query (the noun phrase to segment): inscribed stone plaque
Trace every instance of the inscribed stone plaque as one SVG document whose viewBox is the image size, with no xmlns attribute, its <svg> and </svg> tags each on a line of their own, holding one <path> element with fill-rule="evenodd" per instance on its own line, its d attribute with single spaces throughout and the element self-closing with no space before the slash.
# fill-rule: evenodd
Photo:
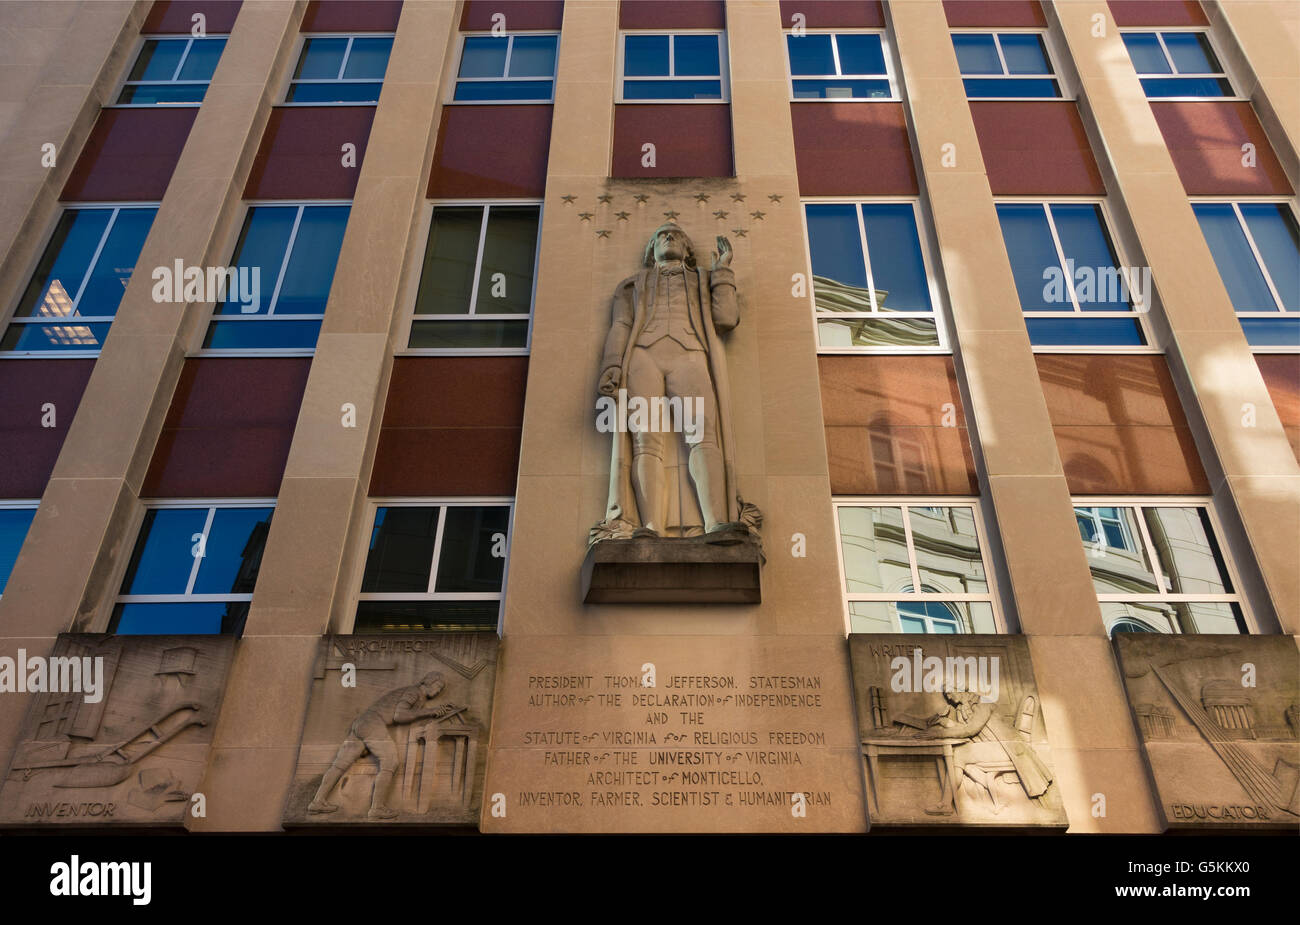
<svg viewBox="0 0 1300 925">
<path fill-rule="evenodd" d="M 1300 653 L 1292 636 L 1178 635 L 1123 633 L 1114 637 L 1126 689 L 1166 824 L 1171 828 L 1210 827 L 1277 827 L 1295 829 L 1300 821 Z"/>
<path fill-rule="evenodd" d="M 1004 635 L 963 635 L 959 636 L 856 634 L 849 636 L 861 755 L 872 825 L 1067 826 L 1025 637 Z"/>
<path fill-rule="evenodd" d="M 839 637 L 703 636 L 535 637 L 508 640 L 484 793 L 482 828 L 487 832 L 865 832 L 844 640 Z"/>
<path fill-rule="evenodd" d="M 476 824 L 479 816 L 486 744 L 490 722 L 498 640 L 494 632 L 475 633 L 325 636 L 317 660 L 304 734 L 284 818 L 285 825 Z"/>
<path fill-rule="evenodd" d="M 22 732 L 0 794 L 0 821 L 8 824 L 47 825 L 127 824 L 182 825 L 191 806 L 191 797 L 203 774 L 235 644 L 233 636 L 147 636 L 61 633 L 54 647 L 45 691 L 32 696 Z M 95 678 L 96 691 L 87 690 L 86 677 Z M 53 659 L 77 659 L 75 673 L 70 662 L 54 663 Z M 64 683 L 75 674 L 83 683 Z"/>
</svg>

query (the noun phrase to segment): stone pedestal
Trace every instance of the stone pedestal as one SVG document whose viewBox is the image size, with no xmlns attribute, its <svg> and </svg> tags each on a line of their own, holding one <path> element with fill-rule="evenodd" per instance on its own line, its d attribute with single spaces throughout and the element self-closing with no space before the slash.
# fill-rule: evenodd
<svg viewBox="0 0 1300 925">
<path fill-rule="evenodd" d="M 725 544 L 714 542 L 705 536 L 683 539 L 664 538 L 614 539 L 601 541 L 589 549 L 582 565 L 582 593 L 585 604 L 612 603 L 756 604 L 761 602 L 761 569 L 764 559 L 760 541 L 754 535 L 745 535 L 743 539 Z"/>
</svg>

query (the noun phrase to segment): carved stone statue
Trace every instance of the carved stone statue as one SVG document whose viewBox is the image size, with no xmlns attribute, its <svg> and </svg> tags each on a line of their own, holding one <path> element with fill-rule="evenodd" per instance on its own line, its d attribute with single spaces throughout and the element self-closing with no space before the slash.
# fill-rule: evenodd
<svg viewBox="0 0 1300 925">
<path fill-rule="evenodd" d="M 392 819 L 400 814 L 385 804 L 385 798 L 399 763 L 398 748 L 387 728 L 392 725 L 411 723 L 423 718 L 439 718 L 464 709 L 451 704 L 430 705 L 445 689 L 445 681 L 440 672 L 431 672 L 418 683 L 389 691 L 356 718 L 330 767 L 323 776 L 319 787 L 307 810 L 315 814 L 335 812 L 340 807 L 326 800 L 345 772 L 368 751 L 378 762 L 379 768 L 373 788 L 369 819 Z"/>
<path fill-rule="evenodd" d="M 614 434 L 606 518 L 591 530 L 591 543 L 609 539 L 704 536 L 710 542 L 731 543 L 745 541 L 762 522 L 758 508 L 741 500 L 738 490 L 726 360 L 721 335 L 737 327 L 740 318 L 730 242 L 720 235 L 708 271 L 697 266 L 693 245 L 681 226 L 669 222 L 656 230 L 645 248 L 641 271 L 618 284 L 613 297 L 611 323 L 604 348 L 598 385 L 600 415 L 597 426 Z"/>
</svg>

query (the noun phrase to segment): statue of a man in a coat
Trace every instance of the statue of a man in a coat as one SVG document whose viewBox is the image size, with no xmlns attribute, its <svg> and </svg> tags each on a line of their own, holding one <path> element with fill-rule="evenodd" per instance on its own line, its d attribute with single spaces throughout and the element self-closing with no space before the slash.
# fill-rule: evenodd
<svg viewBox="0 0 1300 925">
<path fill-rule="evenodd" d="M 634 409 L 656 404 L 673 412 L 645 417 L 629 416 L 627 427 L 614 431 L 606 519 L 592 529 L 591 542 L 612 538 L 701 536 L 717 542 L 738 542 L 762 521 L 758 509 L 740 499 L 737 482 L 726 359 L 720 335 L 735 328 L 740 320 L 730 242 L 720 235 L 708 271 L 697 266 L 692 242 L 681 227 L 671 222 L 657 229 L 644 251 L 642 270 L 620 283 L 613 296 L 611 325 L 604 345 L 598 393 Z M 686 458 L 689 483 L 679 461 Z"/>
</svg>

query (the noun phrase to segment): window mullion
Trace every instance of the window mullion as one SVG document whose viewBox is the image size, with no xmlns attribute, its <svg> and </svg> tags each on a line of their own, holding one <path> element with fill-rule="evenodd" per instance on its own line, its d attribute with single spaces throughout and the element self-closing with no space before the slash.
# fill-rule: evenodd
<svg viewBox="0 0 1300 925">
<path fill-rule="evenodd" d="M 1135 506 L 1136 518 L 1141 536 L 1156 582 L 1157 589 L 1161 599 L 1165 598 L 1168 590 L 1165 586 L 1165 578 L 1157 550 L 1151 537 L 1145 519 L 1146 508 L 1142 506 Z"/>
<path fill-rule="evenodd" d="M 918 595 L 922 595 L 922 589 L 919 577 L 919 571 L 909 513 L 909 505 L 900 505 L 901 517 L 903 524 L 908 555 L 913 592 Z M 901 472 L 902 467 L 900 462 L 899 467 Z"/>
<path fill-rule="evenodd" d="M 669 35 L 669 76 L 675 77 L 675 35 Z"/>
<path fill-rule="evenodd" d="M 193 589 L 202 560 L 207 556 L 206 543 L 210 532 L 216 509 L 215 507 L 209 507 L 201 535 L 202 551 L 202 556 L 194 556 L 194 562 L 191 569 L 184 594 L 188 597 L 193 593 Z"/>
<path fill-rule="evenodd" d="M 504 80 L 509 78 L 514 36 L 507 36 L 507 47 L 505 60 L 503 66 L 502 79 Z"/>
<path fill-rule="evenodd" d="M 1278 310 L 1283 312 L 1287 311 L 1269 273 L 1266 265 L 1240 209 L 1239 203 L 1233 201 L 1231 205 L 1237 219 L 1268 288 Z"/>
<path fill-rule="evenodd" d="M 435 540 L 427 590 L 427 595 L 435 594 L 436 583 L 440 562 L 440 558 L 447 516 L 450 507 L 442 504 L 439 508 L 438 523 L 435 534 Z"/>
<path fill-rule="evenodd" d="M 296 242 L 296 238 L 305 206 L 297 206 L 297 211 L 278 274 L 273 292 L 267 310 L 267 316 L 273 315 L 284 278 L 287 272 L 287 267 Z"/>
<path fill-rule="evenodd" d="M 834 76 L 842 76 L 842 66 L 838 50 L 838 34 L 831 34 L 832 43 L 832 48 L 834 68 Z"/>
<path fill-rule="evenodd" d="M 856 203 L 855 210 L 858 224 L 860 239 L 867 278 L 867 284 L 869 301 L 873 315 L 879 311 L 875 295 L 874 280 L 865 228 L 864 203 Z"/>
<path fill-rule="evenodd" d="M 485 243 L 490 211 L 490 206 L 484 205 L 483 214 L 477 248 L 475 265 L 471 289 L 468 315 L 476 315 L 477 300 L 484 256 L 485 256 Z"/>
<path fill-rule="evenodd" d="M 1182 76 L 1166 44 L 1162 33 L 1156 30 L 1155 35 L 1169 66 L 1171 70 L 1171 75 Z"/>
<path fill-rule="evenodd" d="M 113 209 L 104 231 L 88 264 L 71 306 L 69 317 L 75 316 L 78 312 L 79 304 L 82 297 L 108 239 L 115 225 L 116 220 L 121 210 L 119 206 Z"/>
<path fill-rule="evenodd" d="M 161 83 L 177 81 L 190 52 L 194 39 L 190 38 L 187 42 L 172 76 L 169 81 L 158 81 Z"/>
<path fill-rule="evenodd" d="M 1044 208 L 1049 228 L 1071 299 L 1073 311 L 1077 313 L 1081 312 L 1074 286 L 1073 275 L 1067 262 L 1055 223 L 1049 203 L 1043 203 Z"/>
<path fill-rule="evenodd" d="M 1002 70 L 1002 76 L 1007 77 L 1011 76 L 1009 70 L 1001 44 L 999 33 L 991 33 L 995 43 L 995 48 L 997 52 Z"/>
<path fill-rule="evenodd" d="M 345 47 L 345 51 L 340 64 L 338 73 L 336 77 L 337 80 L 342 80 L 343 78 L 353 45 L 354 37 L 350 36 Z"/>
</svg>

